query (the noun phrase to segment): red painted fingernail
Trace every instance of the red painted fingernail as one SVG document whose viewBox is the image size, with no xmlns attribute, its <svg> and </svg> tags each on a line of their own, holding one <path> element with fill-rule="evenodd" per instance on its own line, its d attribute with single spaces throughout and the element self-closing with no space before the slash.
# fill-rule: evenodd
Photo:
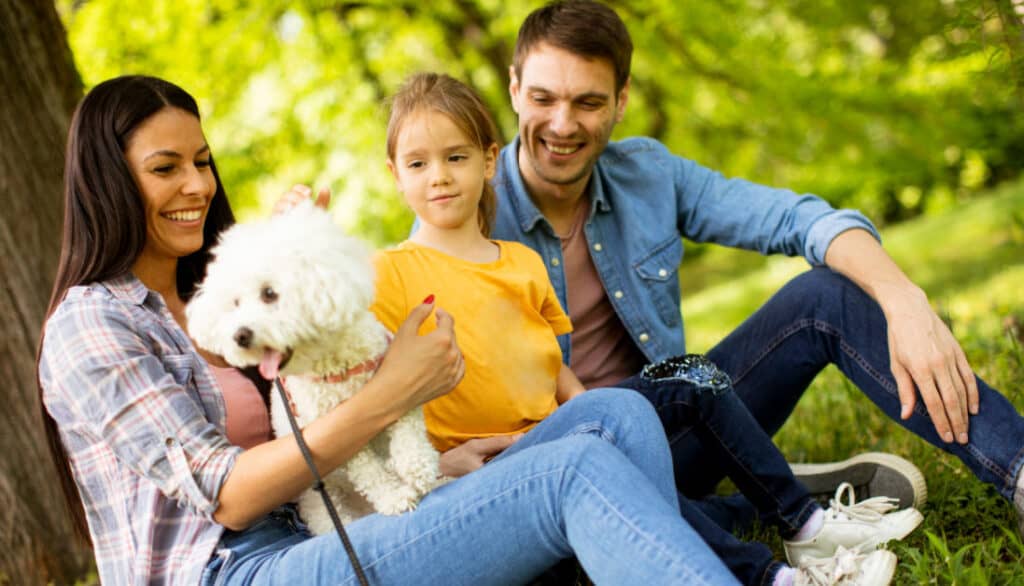
<svg viewBox="0 0 1024 586">
<path fill-rule="evenodd" d="M 425 304 L 432 304 L 434 301 L 434 296 L 435 295 L 431 294 L 424 299 L 422 303 Z"/>
</svg>

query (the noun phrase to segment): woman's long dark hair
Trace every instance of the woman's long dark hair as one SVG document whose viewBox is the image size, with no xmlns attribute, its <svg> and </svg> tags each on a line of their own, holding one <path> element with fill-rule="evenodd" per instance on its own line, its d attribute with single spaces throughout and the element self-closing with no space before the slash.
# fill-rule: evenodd
<svg viewBox="0 0 1024 586">
<path fill-rule="evenodd" d="M 122 76 L 100 83 L 85 96 L 75 110 L 68 136 L 64 174 L 64 219 L 61 251 L 46 317 L 50 317 L 70 287 L 109 279 L 129 273 L 146 242 L 146 221 L 141 194 L 124 156 L 127 144 L 135 130 L 153 115 L 167 107 L 177 108 L 200 118 L 196 101 L 180 87 L 161 79 L 145 76 Z M 209 252 L 220 232 L 235 222 L 215 165 L 211 163 L 216 189 L 205 220 L 203 244 L 200 250 L 178 260 L 177 287 L 183 299 L 188 299 L 205 273 Z M 41 385 L 39 385 L 40 409 L 51 454 L 57 468 L 63 492 L 77 535 L 85 540 L 89 539 L 85 514 L 56 425 L 43 404 Z M 37 350 L 37 385 L 40 354 Z"/>
</svg>

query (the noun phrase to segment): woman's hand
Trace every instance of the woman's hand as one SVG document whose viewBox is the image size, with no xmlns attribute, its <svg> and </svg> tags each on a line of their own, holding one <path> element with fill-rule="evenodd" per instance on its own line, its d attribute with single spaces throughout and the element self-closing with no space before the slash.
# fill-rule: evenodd
<svg viewBox="0 0 1024 586">
<path fill-rule="evenodd" d="M 272 209 L 272 215 L 278 215 L 287 211 L 304 201 L 308 201 L 312 196 L 312 189 L 308 186 L 301 184 L 296 184 L 288 191 L 283 194 L 275 203 Z M 314 202 L 316 206 L 326 210 L 330 202 L 331 193 L 329 188 L 325 187 L 319 191 Z"/>
<path fill-rule="evenodd" d="M 522 437 L 522 434 L 516 434 L 474 439 L 469 440 L 462 444 L 443 453 L 440 457 L 440 470 L 443 475 L 454 478 L 461 477 L 478 469 L 491 459 L 495 457 Z"/>
<path fill-rule="evenodd" d="M 436 311 L 437 329 L 420 337 L 418 330 L 434 308 L 433 303 L 422 303 L 414 309 L 397 330 L 391 345 L 374 378 L 382 377 L 381 388 L 392 396 L 385 399 L 400 407 L 402 413 L 449 392 L 462 378 L 465 372 L 465 364 L 455 336 L 454 321 L 451 315 L 438 307 Z"/>
</svg>

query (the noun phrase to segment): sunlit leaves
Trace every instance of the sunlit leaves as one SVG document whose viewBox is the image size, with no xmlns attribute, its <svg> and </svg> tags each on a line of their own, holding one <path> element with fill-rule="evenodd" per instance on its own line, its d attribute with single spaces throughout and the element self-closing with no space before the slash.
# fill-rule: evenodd
<svg viewBox="0 0 1024 586">
<path fill-rule="evenodd" d="M 1024 151 L 1024 124 L 998 19 L 989 0 L 767 1 L 613 1 L 630 28 L 636 45 L 630 107 L 615 136 L 651 134 L 666 142 L 674 151 L 735 176 L 821 194 L 836 204 L 861 208 L 878 220 L 895 220 L 931 209 L 943 209 L 987 184 L 1018 174 Z M 200 99 L 207 133 L 233 201 L 242 216 L 258 212 L 296 181 L 331 186 L 337 194 L 333 208 L 343 222 L 380 244 L 403 238 L 411 220 L 384 167 L 385 100 L 410 72 L 427 69 L 447 72 L 475 85 L 494 112 L 506 139 L 515 135 L 516 121 L 507 101 L 507 70 L 518 25 L 537 3 L 518 0 L 356 1 L 322 0 L 155 0 L 143 3 L 59 0 L 82 78 L 90 85 L 118 73 L 145 72 L 175 80 Z"/>
</svg>

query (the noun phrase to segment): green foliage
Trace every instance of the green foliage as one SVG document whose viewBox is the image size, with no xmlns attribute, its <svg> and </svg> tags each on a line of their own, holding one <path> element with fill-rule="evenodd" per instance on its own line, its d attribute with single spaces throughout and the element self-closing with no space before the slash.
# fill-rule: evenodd
<svg viewBox="0 0 1024 586">
<path fill-rule="evenodd" d="M 994 7 L 1005 0 L 878 0 L 866 3 L 802 0 L 729 2 L 652 0 L 647 2 L 614 2 L 632 32 L 636 46 L 630 108 L 617 136 L 648 134 L 664 140 L 673 150 L 733 176 L 818 193 L 838 205 L 861 208 L 882 223 L 953 206 L 981 188 L 1019 173 L 1024 141 L 1021 94 L 1006 33 L 1016 21 L 1001 20 Z M 337 195 L 333 208 L 343 223 L 380 245 L 404 238 L 411 220 L 384 167 L 384 102 L 407 74 L 422 69 L 442 70 L 474 84 L 494 111 L 506 138 L 514 136 L 516 123 L 507 98 L 507 69 L 518 24 L 537 1 L 443 0 L 434 3 L 322 0 L 157 0 L 142 3 L 58 0 L 81 75 L 89 86 L 117 74 L 141 72 L 163 76 L 181 84 L 200 99 L 206 130 L 233 202 L 243 217 L 260 212 L 293 182 L 331 186 Z"/>
</svg>

